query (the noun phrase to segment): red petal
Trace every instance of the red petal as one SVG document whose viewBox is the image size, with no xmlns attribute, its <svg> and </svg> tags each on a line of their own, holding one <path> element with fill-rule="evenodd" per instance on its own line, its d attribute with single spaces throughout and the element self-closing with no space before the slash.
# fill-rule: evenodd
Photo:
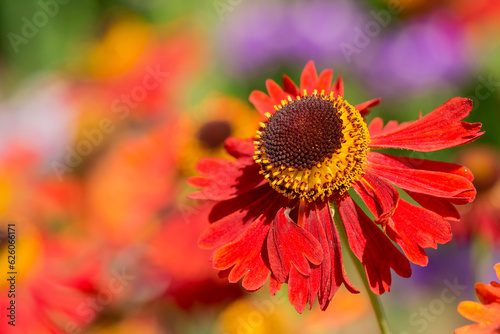
<svg viewBox="0 0 500 334">
<path fill-rule="evenodd" d="M 289 93 L 292 97 L 296 97 L 300 95 L 301 95 L 299 88 L 296 85 L 287 75 L 283 75 L 283 87 L 285 92 Z"/>
<path fill-rule="evenodd" d="M 343 265 L 342 256 L 341 244 L 337 229 L 335 228 L 328 201 L 322 203 L 314 203 L 309 205 L 306 211 L 306 217 L 304 220 L 304 227 L 319 240 L 323 248 L 324 260 L 318 268 L 313 269 L 310 280 L 311 282 L 315 279 L 320 280 L 319 287 L 319 291 L 314 289 L 316 284 L 311 284 L 310 291 L 309 301 L 311 307 L 316 295 L 315 291 L 318 291 L 318 300 L 322 310 L 326 309 L 328 303 L 340 286 L 344 283 L 346 287 L 350 292 L 355 293 L 359 292 L 348 279 Z"/>
<path fill-rule="evenodd" d="M 382 133 L 386 133 L 394 130 L 398 128 L 399 125 L 397 121 L 393 120 L 392 120 L 388 122 L 384 128 L 383 127 Z M 400 123 L 403 124 L 407 124 L 405 123 Z"/>
<path fill-rule="evenodd" d="M 371 121 L 371 122 L 368 127 L 369 132 L 371 137 L 376 135 L 382 132 L 383 126 L 383 121 L 381 118 L 377 117 Z"/>
<path fill-rule="evenodd" d="M 410 261 L 421 266 L 427 265 L 427 256 L 423 250 L 425 248 L 437 248 L 436 243 L 444 244 L 450 241 L 452 237 L 450 223 L 437 214 L 424 208 L 416 206 L 401 199 L 397 209 L 392 217 L 388 227 L 388 234 L 404 251 Z"/>
<path fill-rule="evenodd" d="M 331 83 L 333 76 L 333 70 L 329 69 L 327 69 L 322 72 L 319 77 L 318 82 L 316 89 L 317 89 L 320 94 L 323 89 L 325 92 L 325 94 L 329 94 L 331 91 Z"/>
<path fill-rule="evenodd" d="M 230 137 L 225 140 L 225 148 L 228 153 L 229 154 L 237 159 L 245 160 L 245 162 L 253 162 L 253 157 L 255 150 L 254 145 L 252 139 L 243 139 L 232 137 Z"/>
<path fill-rule="evenodd" d="M 475 189 L 470 181 L 463 176 L 469 175 L 469 171 L 463 167 L 453 164 L 420 159 L 400 157 L 377 153 L 369 152 L 367 170 L 377 175 L 386 179 L 398 187 L 414 192 L 430 195 L 443 198 L 455 198 L 467 202 L 472 201 L 475 197 Z"/>
<path fill-rule="evenodd" d="M 354 189 L 362 199 L 372 213 L 376 217 L 375 223 L 385 227 L 387 221 L 394 213 L 398 204 L 399 198 L 399 194 L 397 190 L 384 180 L 371 173 L 367 172 L 360 181 L 353 184 Z"/>
<path fill-rule="evenodd" d="M 481 127 L 481 123 L 473 123 L 459 122 L 469 114 L 472 108 L 472 100 L 457 97 L 450 100 L 419 120 L 400 125 L 397 129 L 371 137 L 371 142 L 370 147 L 381 148 L 400 148 L 426 152 L 462 145 L 474 141 L 485 132 L 480 132 Z"/>
<path fill-rule="evenodd" d="M 230 272 L 232 268 L 228 268 L 228 269 L 220 271 L 219 270 L 218 277 L 221 278 L 226 278 L 228 277 Z"/>
<path fill-rule="evenodd" d="M 449 221 L 457 221 L 460 219 L 460 215 L 454 205 L 448 200 L 432 196 L 406 191 L 415 201 L 423 207 L 427 209 L 436 213 Z"/>
<path fill-rule="evenodd" d="M 214 248 L 233 241 L 239 237 L 251 222 L 258 218 L 264 219 L 267 224 L 271 223 L 280 207 L 285 201 L 283 197 L 276 192 L 266 184 L 245 194 L 232 199 L 220 202 L 215 205 L 209 215 L 209 221 L 212 222 L 201 235 L 198 242 L 200 247 L 205 248 Z"/>
<path fill-rule="evenodd" d="M 320 264 L 323 259 L 323 254 L 320 243 L 308 232 L 291 221 L 289 215 L 290 209 L 281 208 L 278 212 L 272 224 L 267 243 L 270 264 L 273 274 L 278 281 L 283 283 L 287 280 L 292 264 L 302 275 L 309 276 L 311 273 L 309 262 L 316 265 Z"/>
<path fill-rule="evenodd" d="M 272 80 L 267 79 L 269 80 L 266 80 L 266 86 L 270 97 L 274 100 L 274 104 L 276 105 L 280 104 L 282 100 L 287 100 L 288 96 L 278 84 Z M 294 98 L 297 96 L 293 96 Z"/>
<path fill-rule="evenodd" d="M 307 93 L 310 94 L 317 88 L 318 78 L 315 66 L 313 61 L 311 59 L 306 65 L 303 71 L 301 76 L 300 87 L 301 92 L 302 92 L 307 89 Z"/>
<path fill-rule="evenodd" d="M 288 279 L 289 289 L 288 291 L 290 300 L 298 312 L 303 312 L 308 302 L 310 310 L 317 296 L 322 310 L 324 310 L 333 296 L 340 286 L 344 283 L 349 291 L 356 293 L 360 292 L 355 289 L 348 279 L 342 263 L 342 252 L 338 233 L 334 226 L 328 201 L 320 203 L 316 202 L 307 205 L 302 217 L 303 229 L 307 231 L 318 241 L 321 246 L 323 256 L 323 260 L 318 266 L 311 266 L 310 275 L 305 275 L 297 271 L 292 265 Z"/>
<path fill-rule="evenodd" d="M 221 270 L 225 270 L 231 268 L 228 278 L 229 282 L 234 283 L 238 281 L 243 277 L 242 286 L 248 290 L 253 291 L 262 287 L 266 281 L 270 272 L 266 264 L 262 255 L 265 251 L 263 249 L 265 240 L 269 230 L 269 225 L 264 224 L 265 219 L 256 219 L 241 235 L 238 239 L 220 248 L 214 253 L 213 264 L 214 268 Z"/>
<path fill-rule="evenodd" d="M 345 196 L 342 200 L 337 202 L 342 219 L 348 238 L 350 248 L 362 263 L 365 269 L 370 287 L 373 292 L 377 294 L 381 294 L 386 291 L 390 291 L 391 278 L 390 267 L 399 275 L 403 277 L 411 277 L 411 269 L 407 258 L 395 247 L 381 230 L 375 225 L 349 196 Z"/>
<path fill-rule="evenodd" d="M 260 91 L 253 91 L 250 95 L 249 100 L 255 107 L 264 118 L 266 112 L 273 114 L 274 114 L 275 110 L 274 106 L 275 104 L 274 100 L 264 93 Z"/>
<path fill-rule="evenodd" d="M 341 75 L 339 75 L 339 76 L 335 82 L 332 89 L 334 91 L 334 95 L 335 97 L 340 96 L 344 96 L 344 87 L 343 80 Z"/>
<path fill-rule="evenodd" d="M 367 115 L 370 111 L 371 108 L 376 106 L 381 102 L 381 98 L 376 98 L 378 99 L 373 99 L 363 103 L 355 106 L 355 109 L 359 111 L 363 117 L 364 116 Z"/>
<path fill-rule="evenodd" d="M 196 168 L 203 177 L 191 177 L 187 179 L 187 183 L 192 186 L 198 188 L 203 189 L 203 191 L 193 193 L 187 196 L 192 199 L 219 200 L 229 199 L 247 192 L 262 184 L 268 182 L 259 174 L 260 166 L 252 161 L 248 160 L 230 161 L 224 159 L 210 158 L 204 158 L 197 162 Z"/>
<path fill-rule="evenodd" d="M 281 289 L 281 283 L 280 283 L 275 279 L 273 275 L 270 276 L 270 281 L 269 286 L 271 295 L 275 296 L 274 295 Z"/>
<path fill-rule="evenodd" d="M 293 266 L 290 272 L 288 287 L 288 295 L 290 303 L 294 306 L 298 313 L 302 313 L 306 307 L 308 296 L 308 278 L 299 273 Z"/>
</svg>

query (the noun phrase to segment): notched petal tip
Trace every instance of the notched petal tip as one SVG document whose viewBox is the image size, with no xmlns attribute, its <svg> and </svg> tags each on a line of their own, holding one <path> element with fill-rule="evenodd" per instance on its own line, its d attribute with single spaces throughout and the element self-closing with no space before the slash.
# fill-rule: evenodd
<svg viewBox="0 0 500 334">
<path fill-rule="evenodd" d="M 473 141 L 480 137 L 484 132 L 480 132 L 481 128 L 481 123 L 468 123 L 460 121 L 470 114 L 472 107 L 472 100 L 465 98 L 457 97 L 449 100 L 428 114 L 415 121 L 402 124 L 391 131 L 384 131 L 371 137 L 371 142 L 370 147 L 375 148 L 396 148 L 409 149 L 424 152 L 429 152 L 462 145 Z"/>
<path fill-rule="evenodd" d="M 302 275 L 309 276 L 311 273 L 311 264 L 318 265 L 323 261 L 323 252 L 320 244 L 309 232 L 295 224 L 289 216 L 290 208 L 282 208 L 277 213 L 271 225 L 270 231 L 267 241 L 267 247 L 269 255 L 269 260 L 272 272 L 279 282 L 286 282 L 290 272 L 292 264 Z"/>
</svg>

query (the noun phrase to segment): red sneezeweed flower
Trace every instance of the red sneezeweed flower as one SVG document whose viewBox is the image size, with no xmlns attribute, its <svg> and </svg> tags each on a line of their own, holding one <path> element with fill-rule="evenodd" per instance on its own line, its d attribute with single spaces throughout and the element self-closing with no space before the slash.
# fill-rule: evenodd
<svg viewBox="0 0 500 334">
<path fill-rule="evenodd" d="M 458 312 L 466 318 L 477 323 L 478 324 L 469 325 L 455 329 L 455 334 L 494 334 L 500 332 L 500 283 L 496 282 L 492 282 L 489 284 L 477 283 L 475 286 L 476 293 L 480 303 L 469 301 L 461 302 L 458 307 Z M 500 263 L 496 263 L 495 268 L 498 279 L 500 280 Z"/>
<path fill-rule="evenodd" d="M 390 290 L 392 269 L 402 277 L 411 276 L 410 261 L 425 267 L 428 259 L 423 249 L 451 240 L 450 222 L 460 218 L 453 204 L 464 204 L 473 200 L 476 192 L 472 184 L 473 176 L 468 169 L 454 164 L 407 158 L 372 152 L 373 149 L 398 148 L 428 152 L 464 144 L 479 138 L 481 125 L 459 122 L 471 112 L 472 102 L 464 98 L 454 98 L 417 121 L 399 124 L 393 120 L 384 126 L 381 118 L 375 118 L 368 127 L 363 117 L 381 100 L 377 99 L 353 106 L 344 100 L 343 83 L 340 77 L 331 85 L 333 70 L 325 70 L 318 76 L 313 62 L 309 62 L 303 71 L 299 88 L 285 75 L 282 87 L 269 79 L 266 83 L 269 95 L 255 90 L 249 98 L 264 118 L 254 140 L 226 139 L 226 149 L 236 160 L 204 158 L 196 166 L 202 176 L 188 179 L 189 184 L 203 191 L 191 194 L 191 198 L 217 201 L 209 216 L 210 225 L 200 237 L 199 245 L 204 248 L 215 248 L 212 265 L 232 282 L 242 279 L 243 287 L 251 291 L 261 288 L 269 277 L 271 294 L 275 294 L 283 283 L 288 283 L 289 300 L 301 313 L 309 302 L 309 309 L 317 297 L 323 311 L 339 287 L 344 284 L 349 291 L 358 292 L 350 282 L 343 268 L 340 237 L 333 221 L 330 203 L 336 203 L 347 235 L 349 246 L 364 266 L 371 290 L 378 295 Z M 369 218 L 347 192 L 351 187 L 359 195 L 375 218 Z M 420 206 L 401 199 L 394 186 L 404 189 Z M 400 246 L 405 255 L 398 250 L 391 240 Z"/>
</svg>

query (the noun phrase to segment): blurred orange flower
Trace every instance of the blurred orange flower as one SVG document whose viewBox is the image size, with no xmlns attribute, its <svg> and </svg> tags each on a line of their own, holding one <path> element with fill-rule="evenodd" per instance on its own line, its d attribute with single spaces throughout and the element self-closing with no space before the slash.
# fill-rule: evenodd
<svg viewBox="0 0 500 334">
<path fill-rule="evenodd" d="M 78 86 L 75 92 L 88 105 L 96 105 L 92 102 L 97 98 L 109 114 L 114 114 L 122 120 L 130 116 L 135 120 L 144 121 L 161 118 L 170 113 L 172 106 L 182 104 L 186 98 L 185 91 L 208 61 L 207 45 L 201 29 L 191 22 L 180 20 L 172 22 L 163 28 L 155 28 L 142 19 L 132 14 L 123 14 L 109 21 L 108 28 L 96 42 L 83 51 L 87 56 L 83 58 L 83 64 L 79 64 L 80 72 L 77 81 L 81 81 L 82 85 Z"/>
<path fill-rule="evenodd" d="M 455 334 L 494 334 L 500 332 L 500 283 L 494 281 L 489 284 L 477 283 L 475 286 L 476 293 L 480 303 L 469 301 L 461 302 L 458 307 L 458 312 L 466 318 L 477 323 L 478 324 L 469 325 L 455 329 Z M 498 263 L 494 266 L 498 278 L 500 281 L 500 263 Z"/>
<path fill-rule="evenodd" d="M 177 146 L 173 144 L 177 141 L 175 134 L 183 132 L 172 131 L 176 128 L 176 123 L 168 122 L 141 134 L 130 134 L 117 141 L 95 164 L 89 171 L 86 181 L 85 189 L 86 213 L 88 225 L 95 235 L 100 235 L 113 243 L 123 245 L 129 242 L 143 240 L 158 227 L 160 211 L 167 207 L 176 195 L 175 187 Z"/>
<path fill-rule="evenodd" d="M 195 174 L 195 165 L 198 160 L 203 157 L 225 158 L 229 157 L 225 149 L 224 143 L 226 138 L 234 136 L 242 138 L 246 138 L 252 136 L 256 131 L 255 125 L 260 119 L 259 115 L 251 108 L 249 104 L 237 98 L 217 93 L 213 93 L 204 99 L 194 115 L 184 116 L 184 122 L 186 123 L 185 142 L 181 151 L 179 163 L 181 171 L 187 176 Z"/>
</svg>

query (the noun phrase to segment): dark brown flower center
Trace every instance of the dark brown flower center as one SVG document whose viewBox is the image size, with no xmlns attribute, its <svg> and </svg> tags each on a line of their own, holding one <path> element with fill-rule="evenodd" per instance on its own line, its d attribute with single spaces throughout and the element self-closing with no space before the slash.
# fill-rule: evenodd
<svg viewBox="0 0 500 334">
<path fill-rule="evenodd" d="M 200 143 L 205 147 L 210 149 L 214 149 L 220 147 L 229 136 L 231 135 L 232 129 L 231 125 L 226 121 L 220 120 L 214 120 L 206 123 L 202 125 L 197 134 L 197 137 Z"/>
<path fill-rule="evenodd" d="M 291 199 L 298 197 L 310 201 L 341 198 L 354 182 L 359 180 L 364 173 L 369 140 L 369 134 L 365 121 L 358 111 L 340 96 L 335 97 L 333 93 L 326 95 L 315 90 L 310 96 L 306 91 L 295 99 L 291 97 L 275 106 L 276 113 L 265 113 L 268 120 L 260 123 L 260 128 L 256 133 L 254 161 L 261 166 L 260 172 L 269 183 L 273 189 Z"/>
<path fill-rule="evenodd" d="M 307 96 L 302 99 L 284 106 L 271 118 L 266 126 L 262 131 L 261 142 L 268 159 L 273 166 L 295 167 L 299 170 L 309 169 L 328 158 L 338 151 L 341 147 L 343 137 L 342 130 L 342 122 L 339 112 L 331 102 L 320 97 L 314 96 Z"/>
</svg>

